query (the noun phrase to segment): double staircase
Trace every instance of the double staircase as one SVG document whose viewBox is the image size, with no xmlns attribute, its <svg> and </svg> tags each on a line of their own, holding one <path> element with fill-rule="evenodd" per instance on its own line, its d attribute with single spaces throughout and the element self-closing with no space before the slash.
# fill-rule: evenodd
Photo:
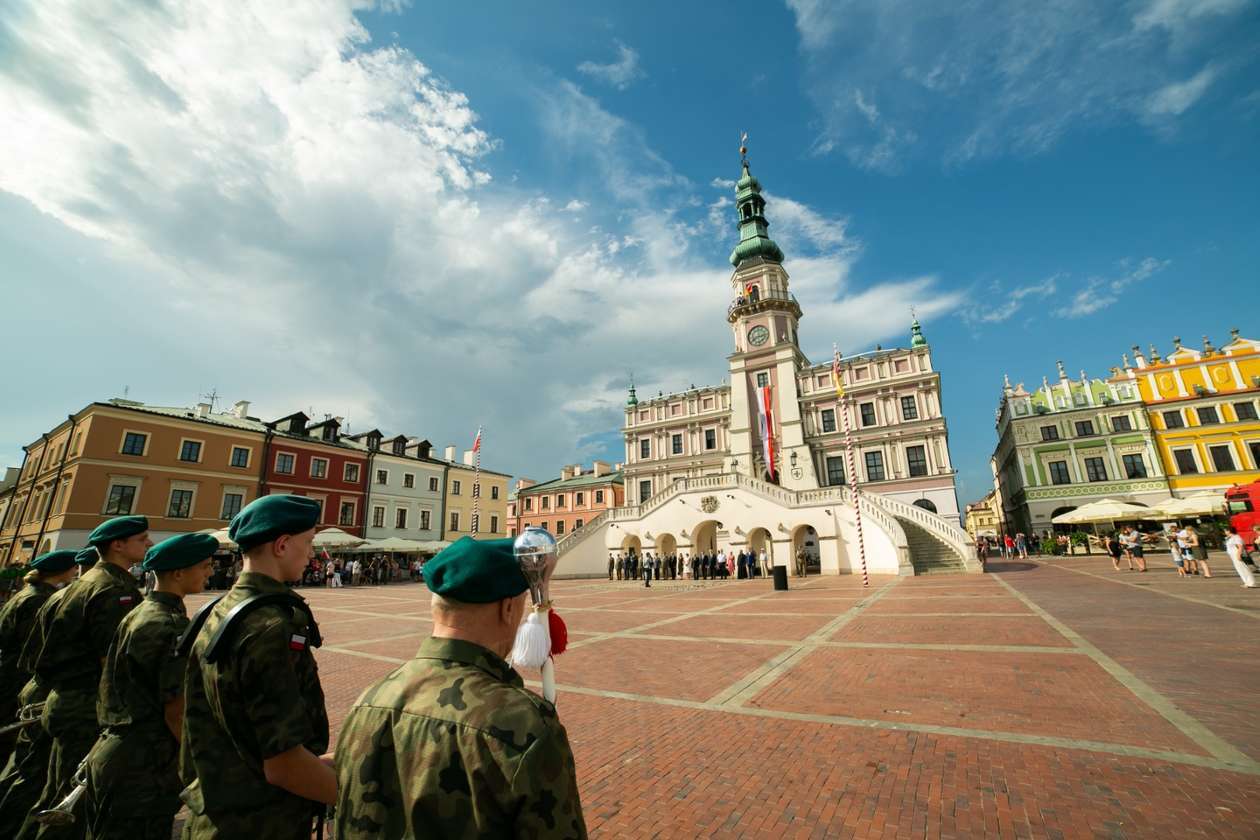
<svg viewBox="0 0 1260 840">
<path fill-rule="evenodd" d="M 916 575 L 944 573 L 962 573 L 970 570 L 960 558 L 955 550 L 912 521 L 898 518 L 908 543 L 910 561 Z"/>
</svg>

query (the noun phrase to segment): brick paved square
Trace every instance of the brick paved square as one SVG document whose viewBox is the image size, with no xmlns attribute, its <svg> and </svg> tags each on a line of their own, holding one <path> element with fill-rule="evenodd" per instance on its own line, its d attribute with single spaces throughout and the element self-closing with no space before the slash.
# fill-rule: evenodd
<svg viewBox="0 0 1260 840">
<path fill-rule="evenodd" d="M 832 620 L 830 616 L 794 615 L 772 616 L 746 615 L 731 615 L 723 612 L 689 618 L 673 622 L 665 626 L 643 632 L 659 634 L 752 640 L 802 640 Z"/>
<path fill-rule="evenodd" d="M 963 651 L 842 649 L 820 648 L 749 703 L 760 708 L 1000 731 L 1061 736 L 1202 753 L 1200 748 L 1147 707 L 1086 656 L 1076 654 L 967 652 Z"/>
<path fill-rule="evenodd" d="M 426 625 L 423 629 L 401 635 L 395 635 L 391 638 L 384 638 L 389 635 L 388 631 L 379 632 L 369 640 L 343 643 L 336 647 L 403 660 L 413 658 L 422 641 L 429 636 L 431 625 Z"/>
<path fill-rule="evenodd" d="M 878 614 L 951 613 L 996 613 L 1027 614 L 1031 612 L 1024 604 L 1012 596 L 1004 594 L 988 596 L 958 597 L 906 598 L 895 599 L 885 598 L 870 606 L 866 614 L 874 615 Z"/>
<path fill-rule="evenodd" d="M 576 648 L 562 655 L 557 662 L 558 681 L 586 688 L 695 700 L 706 700 L 783 650 L 782 646 L 737 644 L 714 641 L 681 641 L 634 638 L 611 638 Z"/>
<path fill-rule="evenodd" d="M 558 610 L 570 631 L 600 633 L 615 632 L 665 619 L 680 618 L 680 613 L 629 611 L 583 610 Z"/>
<path fill-rule="evenodd" d="M 769 597 L 748 603 L 729 605 L 715 612 L 722 614 L 765 614 L 837 616 L 860 602 L 860 598 L 842 598 L 807 600 L 803 599 L 773 598 Z"/>
<path fill-rule="evenodd" d="M 1071 643 L 1039 617 L 1031 614 L 1023 615 L 970 617 L 966 616 L 930 616 L 921 617 L 910 614 L 903 616 L 859 617 L 837 630 L 830 638 L 834 641 L 864 642 L 961 644 L 1044 646 L 1071 648 Z"/>
</svg>

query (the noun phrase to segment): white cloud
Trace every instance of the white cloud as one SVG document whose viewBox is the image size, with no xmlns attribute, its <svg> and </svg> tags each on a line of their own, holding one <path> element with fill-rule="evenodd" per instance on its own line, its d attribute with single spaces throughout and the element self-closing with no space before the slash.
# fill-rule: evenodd
<svg viewBox="0 0 1260 840">
<path fill-rule="evenodd" d="M 588 61 L 580 63 L 576 68 L 580 73 L 621 90 L 628 88 L 632 83 L 645 75 L 640 66 L 638 52 L 622 43 L 616 42 L 617 60 L 604 64 Z"/>
<path fill-rule="evenodd" d="M 1119 264 L 1120 274 L 1113 277 L 1092 277 L 1084 287 L 1073 294 L 1068 305 L 1058 310 L 1058 314 L 1067 317 L 1076 318 L 1088 316 L 1110 306 L 1119 300 L 1122 294 L 1129 286 L 1142 281 L 1165 269 L 1170 261 L 1147 257 L 1134 264 L 1132 260 L 1124 260 Z"/>
<path fill-rule="evenodd" d="M 1000 323 L 1008 320 L 1020 310 L 1026 298 L 1047 298 L 1057 293 L 1060 275 L 1055 275 L 1039 283 L 1016 287 L 1003 295 L 1000 286 L 996 286 L 985 296 L 972 301 L 971 305 L 963 310 L 963 319 L 972 324 L 985 324 Z"/>
<path fill-rule="evenodd" d="M 975 0 L 947 5 L 898 0 L 869 3 L 858 0 L 785 0 L 793 13 L 805 58 L 804 86 L 820 115 L 821 129 L 811 146 L 815 154 L 842 153 L 858 167 L 881 172 L 899 172 L 915 155 L 930 154 L 953 166 L 996 155 L 1036 155 L 1054 147 L 1067 133 L 1125 120 L 1138 120 L 1165 135 L 1213 80 L 1254 61 L 1237 40 L 1218 37 L 1244 7 L 1247 0 L 1153 0 L 1134 12 L 1132 4 L 1100 3 L 1090 0 Z"/>
<path fill-rule="evenodd" d="M 566 212 L 575 213 L 580 212 L 588 207 L 588 203 L 577 199 L 572 199 L 562 208 Z"/>
</svg>

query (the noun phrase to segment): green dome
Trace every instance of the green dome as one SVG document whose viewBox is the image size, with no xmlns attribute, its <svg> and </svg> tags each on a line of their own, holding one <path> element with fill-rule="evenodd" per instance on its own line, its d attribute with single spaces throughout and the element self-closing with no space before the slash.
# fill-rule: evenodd
<svg viewBox="0 0 1260 840">
<path fill-rule="evenodd" d="M 751 189 L 760 192 L 761 186 L 759 182 L 755 177 L 751 175 L 748 165 L 745 163 L 743 166 L 743 173 L 736 185 L 737 192 L 741 192 L 747 189 Z"/>
<path fill-rule="evenodd" d="M 784 254 L 778 245 L 769 237 L 760 236 L 739 242 L 731 254 L 729 260 L 733 267 L 738 267 L 743 260 L 759 257 L 775 262 L 782 263 L 784 259 Z"/>
</svg>

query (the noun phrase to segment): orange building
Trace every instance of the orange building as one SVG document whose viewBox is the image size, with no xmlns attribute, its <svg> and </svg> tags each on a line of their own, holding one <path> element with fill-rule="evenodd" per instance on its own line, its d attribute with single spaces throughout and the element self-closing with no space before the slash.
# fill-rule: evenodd
<svg viewBox="0 0 1260 840">
<path fill-rule="evenodd" d="M 609 508 L 624 505 L 624 480 L 622 472 L 601 461 L 595 461 L 590 472 L 584 472 L 581 465 L 566 466 L 562 471 L 560 478 L 536 484 L 524 478 L 519 481 L 514 495 L 508 501 L 508 536 L 514 536 L 527 527 L 535 526 L 543 528 L 558 538 L 571 533 L 589 524 Z"/>
<path fill-rule="evenodd" d="M 139 514 L 148 517 L 154 541 L 179 533 L 225 527 L 230 518 L 257 495 L 264 436 L 258 419 L 247 417 L 248 402 L 238 402 L 231 411 L 219 413 L 204 403 L 192 408 L 150 406 L 127 400 L 118 399 L 90 404 L 29 444 L 16 482 L 0 505 L 0 565 L 23 564 L 36 555 L 53 549 L 82 547 L 88 534 L 103 521 L 117 515 Z"/>
</svg>

